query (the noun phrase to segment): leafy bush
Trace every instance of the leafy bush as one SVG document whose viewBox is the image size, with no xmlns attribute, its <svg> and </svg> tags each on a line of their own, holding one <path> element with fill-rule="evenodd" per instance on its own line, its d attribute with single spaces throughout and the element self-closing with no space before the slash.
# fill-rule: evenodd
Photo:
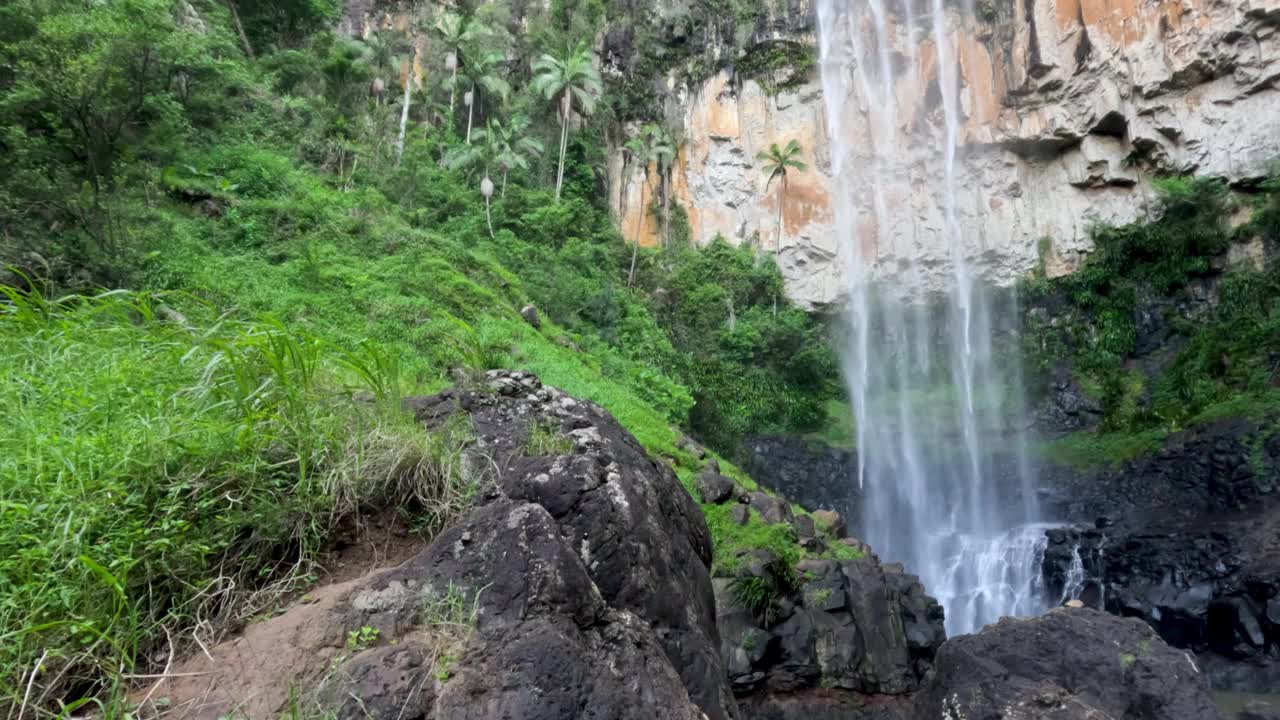
<svg viewBox="0 0 1280 720">
<path fill-rule="evenodd" d="M 1220 270 L 1221 261 L 1234 236 L 1223 220 L 1240 201 L 1218 180 L 1169 177 L 1154 183 L 1163 203 L 1158 218 L 1121 227 L 1099 227 L 1094 230 L 1096 249 L 1077 273 L 1052 281 L 1039 280 L 1028 286 L 1032 309 L 1023 343 L 1040 373 L 1067 359 L 1082 386 L 1101 402 L 1104 412 L 1101 437 L 1076 439 L 1049 451 L 1070 464 L 1080 464 L 1081 449 L 1093 449 L 1103 459 L 1125 457 L 1152 446 L 1153 438 L 1214 413 L 1215 405 L 1249 404 L 1267 397 L 1280 371 L 1280 268 Z M 1138 323 L 1165 323 L 1178 338 L 1175 354 L 1143 370 L 1129 363 L 1137 350 Z M 1280 186 L 1270 180 L 1255 194 L 1253 220 L 1237 231 L 1246 238 L 1256 233 L 1266 236 L 1270 213 L 1280 198 Z M 1194 306 L 1188 302 L 1193 282 L 1213 293 L 1214 304 L 1187 317 L 1175 315 L 1174 308 Z M 1161 318 L 1141 317 L 1157 312 Z"/>
</svg>

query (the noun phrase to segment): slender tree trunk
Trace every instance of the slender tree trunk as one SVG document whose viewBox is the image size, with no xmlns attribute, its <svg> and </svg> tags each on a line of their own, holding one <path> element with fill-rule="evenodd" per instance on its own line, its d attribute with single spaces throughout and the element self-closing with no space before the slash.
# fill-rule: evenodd
<svg viewBox="0 0 1280 720">
<path fill-rule="evenodd" d="M 503 171 L 502 183 L 501 192 L 501 198 L 505 199 L 505 193 L 507 185 L 508 169 L 504 168 Z"/>
<path fill-rule="evenodd" d="M 490 198 L 486 197 L 485 199 L 486 203 L 486 214 L 489 231 L 492 239 L 496 239 L 492 223 Z"/>
<path fill-rule="evenodd" d="M 640 216 L 634 244 L 627 284 L 628 287 L 632 287 L 634 280 L 641 237 L 643 231 L 644 219 L 644 207 L 645 191 L 647 184 L 647 172 L 641 188 Z"/>
<path fill-rule="evenodd" d="M 777 233 L 777 239 L 775 249 L 775 253 L 781 252 L 781 244 L 783 237 L 783 203 L 784 197 L 783 192 L 780 188 L 779 197 L 778 228 Z"/>
<path fill-rule="evenodd" d="M 569 90 L 566 89 L 564 98 L 562 101 L 562 130 L 560 146 L 560 155 L 556 185 L 556 202 L 559 202 L 561 198 L 567 145 L 569 111 L 571 104 Z"/>
<path fill-rule="evenodd" d="M 225 0 L 225 3 L 229 10 L 233 19 L 233 23 L 241 40 L 242 46 L 248 58 L 254 59 L 255 55 L 252 47 L 248 39 L 239 16 L 235 0 Z"/>
<path fill-rule="evenodd" d="M 670 168 L 667 168 L 667 172 L 662 173 L 660 180 L 662 193 L 662 223 L 663 247 L 669 247 L 670 241 L 670 197 L 669 176 Z"/>
<path fill-rule="evenodd" d="M 466 137 L 466 144 L 471 145 L 471 140 L 475 105 L 477 104 L 478 98 L 475 86 L 473 83 L 470 95 L 471 95 L 471 101 L 468 106 L 468 123 Z"/>
<path fill-rule="evenodd" d="M 450 122 L 453 123 L 456 97 L 457 66 L 455 62 L 455 66 L 452 72 L 452 79 L 450 85 Z"/>
<path fill-rule="evenodd" d="M 736 314 L 732 298 L 725 297 L 728 311 L 728 328 L 732 333 L 736 328 Z"/>
<path fill-rule="evenodd" d="M 411 91 L 414 80 L 414 58 L 410 58 L 408 73 L 406 80 L 404 99 L 400 122 L 399 132 L 396 147 L 396 167 L 400 165 L 404 149 L 411 101 Z"/>
</svg>

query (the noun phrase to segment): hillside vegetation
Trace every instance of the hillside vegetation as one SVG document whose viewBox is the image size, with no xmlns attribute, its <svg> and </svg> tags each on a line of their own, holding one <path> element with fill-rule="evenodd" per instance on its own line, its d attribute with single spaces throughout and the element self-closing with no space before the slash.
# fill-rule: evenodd
<svg viewBox="0 0 1280 720">
<path fill-rule="evenodd" d="M 470 440 L 462 427 L 425 435 L 399 410 L 400 397 L 475 381 L 485 369 L 514 366 L 609 409 L 651 452 L 674 461 L 687 483 L 701 464 L 678 446 L 686 433 L 727 454 L 747 431 L 809 431 L 821 423 L 837 377 L 821 320 L 788 305 L 770 259 L 723 243 L 691 248 L 681 207 L 655 199 L 665 243 L 635 256 L 612 222 L 600 185 L 606 133 L 624 133 L 611 111 L 613 86 L 596 78 L 585 48 L 605 18 L 599 2 L 555 1 L 549 12 L 516 18 L 506 2 L 467 4 L 448 14 L 430 2 L 411 9 L 400 24 L 354 39 L 336 36 L 337 3 L 14 0 L 0 9 L 0 266 L 6 266 L 0 309 L 0 401 L 7 410 L 0 447 L 0 701 L 30 717 L 98 711 L 119 717 L 126 686 L 307 584 L 335 526 L 372 509 L 391 509 L 428 534 L 465 506 L 475 485 L 458 459 Z M 717 552 L 790 539 L 754 520 L 746 527 L 715 521 Z M 520 314 L 531 303 L 541 314 L 537 327 Z"/>
<path fill-rule="evenodd" d="M 1099 226 L 1093 230 L 1096 248 L 1077 272 L 1059 279 L 1031 279 L 1021 290 L 1029 310 L 1024 342 L 1026 363 L 1035 380 L 1031 387 L 1048 388 L 1048 377 L 1055 369 L 1068 368 L 1073 381 L 1096 405 L 1099 428 L 1062 439 L 1046 448 L 1049 457 L 1078 467 L 1121 461 L 1158 447 L 1169 433 L 1222 417 L 1247 417 L 1269 421 L 1273 432 L 1280 432 L 1280 266 L 1275 257 L 1280 244 L 1280 177 L 1235 192 L 1216 179 L 1174 177 L 1156 182 L 1161 202 L 1154 219 L 1119 227 Z M 1232 260 L 1229 250 L 1250 247 L 1254 249 Z"/>
</svg>

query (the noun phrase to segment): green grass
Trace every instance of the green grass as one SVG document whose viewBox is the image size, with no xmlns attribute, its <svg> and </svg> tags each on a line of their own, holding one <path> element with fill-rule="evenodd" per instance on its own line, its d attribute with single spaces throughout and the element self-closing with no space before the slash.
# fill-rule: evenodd
<svg viewBox="0 0 1280 720">
<path fill-rule="evenodd" d="M 525 451 L 530 457 L 561 455 L 570 453 L 574 447 L 572 439 L 565 435 L 555 422 L 543 421 L 545 422 L 536 422 L 529 428 L 529 436 L 525 444 Z"/>
<path fill-rule="evenodd" d="M 184 298 L 119 292 L 56 303 L 5 288 L 9 303 L 0 306 L 0 398 L 8 417 L 0 438 L 0 645 L 0 702 L 49 709 L 108 691 L 165 637 L 202 620 L 216 625 L 248 616 L 306 577 L 307 563 L 317 557 L 334 522 L 370 502 L 407 509 L 424 531 L 433 532 L 468 506 L 474 487 L 463 472 L 460 453 L 468 438 L 462 433 L 425 434 L 399 410 L 398 376 L 376 349 L 339 347 L 307 333 L 286 331 L 279 323 L 222 318 Z M 185 322 L 164 320 L 159 307 L 184 304 Z M 352 400 L 355 391 L 371 392 L 370 402 Z"/>
<path fill-rule="evenodd" d="M 856 442 L 856 421 L 854 417 L 852 405 L 844 399 L 830 399 L 825 405 L 825 412 L 826 418 L 818 432 L 810 433 L 807 437 L 831 447 L 850 449 L 854 449 Z"/>
<path fill-rule="evenodd" d="M 1054 463 L 1081 470 L 1086 470 L 1117 465 L 1158 449 L 1169 433 L 1165 430 L 1156 429 L 1133 433 L 1109 433 L 1099 434 L 1088 431 L 1077 432 L 1056 440 L 1041 444 L 1038 449 L 1041 456 Z"/>
</svg>

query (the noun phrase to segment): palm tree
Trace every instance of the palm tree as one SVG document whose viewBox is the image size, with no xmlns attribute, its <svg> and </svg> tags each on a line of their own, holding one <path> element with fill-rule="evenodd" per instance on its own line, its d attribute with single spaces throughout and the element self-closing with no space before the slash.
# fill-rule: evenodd
<svg viewBox="0 0 1280 720">
<path fill-rule="evenodd" d="M 469 45 L 491 33 L 490 29 L 482 24 L 453 12 L 444 12 L 436 24 L 436 31 L 443 43 L 446 51 L 445 70 L 451 74 L 450 87 L 450 116 L 452 116 L 456 100 L 456 89 L 458 85 L 458 72 L 461 65 L 461 58 L 463 47 Z"/>
<path fill-rule="evenodd" d="M 373 88 L 376 95 L 378 104 L 382 103 L 387 82 L 384 76 L 390 68 L 398 66 L 401 59 L 400 54 L 405 49 L 403 39 L 395 33 L 384 31 L 372 34 L 362 41 L 363 51 L 362 62 L 370 66 L 374 72 Z"/>
<path fill-rule="evenodd" d="M 579 49 L 563 58 L 558 58 L 544 54 L 532 65 L 535 76 L 532 83 L 533 90 L 540 93 L 547 99 L 558 99 L 562 125 L 556 186 L 556 201 L 561 200 L 569 121 L 575 98 L 578 103 L 580 114 L 587 115 L 592 113 L 597 99 L 604 88 L 599 74 L 593 66 L 591 55 L 584 50 Z"/>
<path fill-rule="evenodd" d="M 788 169 L 793 169 L 800 172 L 807 170 L 807 165 L 799 159 L 801 148 L 797 140 L 791 139 L 783 149 L 777 143 L 773 143 L 767 152 L 762 152 L 757 155 L 757 160 L 763 163 L 763 169 L 768 178 L 765 189 L 766 193 L 774 179 L 780 178 L 780 188 L 778 194 L 778 247 L 775 249 L 780 250 L 783 228 L 783 210 L 788 180 Z"/>
<path fill-rule="evenodd" d="M 452 82 L 454 84 L 461 83 L 469 88 L 464 95 L 464 102 L 468 107 L 468 117 L 466 143 L 470 144 L 472 139 L 475 108 L 480 99 L 479 91 L 484 89 L 504 102 L 510 91 L 510 86 L 499 72 L 499 67 L 506 61 L 502 53 L 490 52 L 479 56 L 475 59 L 464 64 Z"/>
<path fill-rule="evenodd" d="M 501 163 L 501 135 L 493 129 L 494 122 L 490 121 L 489 127 L 476 132 L 477 143 L 454 147 L 447 152 L 444 159 L 445 166 L 454 169 L 468 168 L 477 165 L 483 168 L 483 177 L 480 185 L 481 193 L 485 200 L 486 216 L 489 231 L 492 238 L 496 237 L 493 228 L 491 214 L 491 199 L 494 192 L 494 184 L 489 174 L 491 166 L 495 163 Z"/>
<path fill-rule="evenodd" d="M 482 132 L 486 141 L 494 144 L 494 159 L 502 175 L 501 197 L 505 197 L 508 174 L 512 169 L 528 170 L 531 160 L 541 156 L 545 149 L 543 143 L 538 139 L 525 135 L 531 124 L 527 116 L 517 115 L 506 125 L 493 119 Z"/>
<path fill-rule="evenodd" d="M 674 162 L 678 155 L 679 147 L 684 143 L 662 126 L 653 126 L 658 134 L 658 140 L 664 147 L 665 152 L 659 155 L 657 169 L 659 173 L 660 190 L 662 198 L 662 240 L 664 247 L 669 244 L 670 220 L 670 200 L 671 192 L 670 181 Z"/>
<path fill-rule="evenodd" d="M 645 126 L 637 137 L 631 139 L 625 145 L 633 160 L 641 164 L 644 169 L 644 179 L 642 183 L 640 199 L 640 214 L 627 283 L 629 287 L 633 285 L 638 255 L 644 224 L 644 215 L 647 211 L 645 203 L 645 192 L 649 183 L 649 165 L 655 165 L 659 172 L 674 159 L 675 150 L 670 141 L 670 137 L 665 130 L 659 126 L 651 124 Z"/>
</svg>

